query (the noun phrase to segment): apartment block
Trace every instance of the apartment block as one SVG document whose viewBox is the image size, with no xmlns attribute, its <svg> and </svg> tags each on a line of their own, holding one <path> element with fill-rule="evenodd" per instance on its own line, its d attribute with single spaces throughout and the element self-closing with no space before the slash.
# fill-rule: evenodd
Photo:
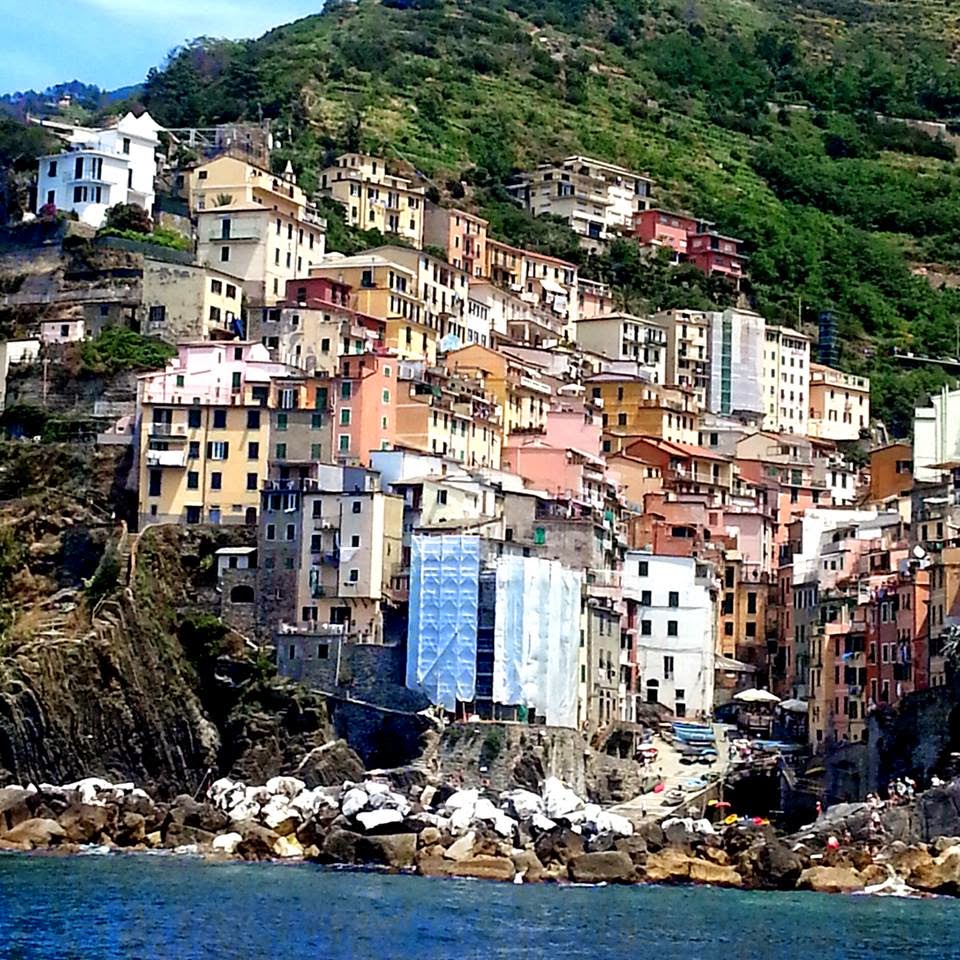
<svg viewBox="0 0 960 960">
<path fill-rule="evenodd" d="M 789 328 L 777 326 L 766 326 L 763 362 L 763 388 L 765 403 L 764 429 L 800 435 L 807 435 L 809 421 L 810 337 Z"/>
<path fill-rule="evenodd" d="M 417 270 L 382 256 L 368 252 L 348 257 L 333 253 L 311 271 L 311 276 L 348 286 L 352 292 L 352 307 L 361 314 L 383 320 L 385 324 L 384 345 L 402 359 L 423 359 L 432 365 L 436 363 L 438 341 L 441 335 L 434 315 L 428 317 L 425 303 L 420 295 Z"/>
<path fill-rule="evenodd" d="M 465 271 L 470 278 L 479 279 L 486 277 L 488 220 L 462 210 L 444 208 L 427 201 L 424 220 L 424 245 L 436 247 L 444 252 L 447 261 L 456 268 Z"/>
<path fill-rule="evenodd" d="M 425 188 L 414 185 L 410 179 L 389 174 L 385 159 L 358 154 L 344 154 L 337 158 L 334 164 L 320 172 L 320 192 L 338 202 L 344 208 L 347 224 L 365 230 L 377 230 L 384 234 L 395 234 L 420 249 L 424 242 Z"/>
<path fill-rule="evenodd" d="M 164 370 L 138 377 L 137 426 L 136 439 L 140 526 L 158 522 L 232 524 L 256 524 L 261 481 L 267 476 L 271 445 L 275 441 L 270 419 L 271 410 L 292 411 L 316 406 L 316 385 L 300 371 L 272 361 L 262 344 L 237 341 L 181 343 L 177 356 Z"/>
<path fill-rule="evenodd" d="M 711 378 L 710 361 L 711 332 L 713 321 L 710 313 L 699 311 L 673 310 L 655 314 L 652 319 L 665 328 L 667 338 L 666 361 L 666 383 L 692 390 L 700 409 L 707 409 Z"/>
<path fill-rule="evenodd" d="M 237 157 L 225 154 L 191 170 L 189 181 L 189 202 L 197 222 L 198 258 L 241 282 L 250 306 L 274 305 L 284 297 L 288 280 L 307 275 L 311 267 L 324 259 L 326 225 L 297 183 L 291 167 L 282 175 L 273 174 Z"/>
<path fill-rule="evenodd" d="M 613 360 L 631 362 L 648 375 L 652 383 L 666 383 L 667 334 L 663 327 L 650 319 L 622 313 L 586 318 L 581 316 L 576 323 L 576 342 L 582 348 Z"/>
<path fill-rule="evenodd" d="M 134 204 L 152 214 L 155 201 L 156 154 L 160 127 L 145 111 L 139 117 L 129 112 L 112 126 L 94 129 L 43 122 L 44 126 L 63 136 L 68 144 L 63 152 L 39 158 L 37 193 L 37 211 L 48 205 L 77 214 L 80 221 L 94 228 L 100 228 L 110 207 L 120 204 Z"/>
<path fill-rule="evenodd" d="M 284 301 L 276 306 L 250 311 L 248 315 L 248 335 L 250 339 L 258 340 L 270 349 L 272 358 L 312 373 L 334 376 L 338 373 L 341 356 L 362 354 L 384 348 L 386 339 L 386 321 L 360 313 L 351 307 L 354 298 L 351 286 L 322 277 L 308 277 L 288 282 Z"/>
<path fill-rule="evenodd" d="M 539 165 L 535 170 L 520 177 L 509 189 L 514 198 L 526 209 L 537 216 L 548 214 L 562 218 L 581 238 L 582 245 L 588 250 L 598 251 L 619 234 L 631 226 L 635 213 L 648 207 L 653 190 L 653 181 L 626 168 L 588 157 L 571 156 L 559 161 Z"/>
<path fill-rule="evenodd" d="M 706 717 L 712 712 L 714 701 L 716 594 L 714 567 L 695 558 L 663 556 L 628 550 L 624 560 L 622 580 L 625 601 L 636 608 L 635 658 L 638 694 L 644 702 L 663 705 L 679 717 Z"/>
<path fill-rule="evenodd" d="M 764 361 L 766 322 L 763 317 L 754 312 L 740 309 L 709 313 L 709 384 L 706 407 L 712 413 L 724 416 L 738 416 L 758 421 L 767 410 L 763 393 Z"/>
<path fill-rule="evenodd" d="M 334 637 L 362 643 L 382 643 L 384 638 L 383 613 L 389 586 L 400 563 L 403 510 L 402 498 L 382 491 L 377 473 L 357 467 L 314 464 L 309 476 L 292 479 L 270 479 L 261 491 L 258 543 L 260 562 L 258 582 L 262 616 L 267 626 L 278 631 L 277 642 L 282 643 L 286 627 L 316 638 L 318 658 L 325 659 L 323 649 Z"/>
<path fill-rule="evenodd" d="M 862 431 L 868 430 L 870 423 L 870 379 L 844 373 L 818 363 L 811 363 L 809 379 L 809 431 L 811 436 L 838 442 L 859 440 Z"/>
</svg>

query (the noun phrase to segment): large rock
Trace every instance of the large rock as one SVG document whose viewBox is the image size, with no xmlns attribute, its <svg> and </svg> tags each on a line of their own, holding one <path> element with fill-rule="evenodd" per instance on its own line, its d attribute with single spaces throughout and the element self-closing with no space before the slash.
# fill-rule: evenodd
<svg viewBox="0 0 960 960">
<path fill-rule="evenodd" d="M 513 862 L 507 857 L 482 855 L 455 862 L 450 869 L 450 876 L 505 881 L 511 881 L 515 875 L 515 868 Z"/>
<path fill-rule="evenodd" d="M 738 868 L 741 875 L 745 877 L 752 888 L 775 890 L 790 890 L 795 888 L 805 863 L 799 854 L 793 851 L 784 843 L 778 840 L 756 842 L 740 854 Z"/>
<path fill-rule="evenodd" d="M 444 852 L 444 858 L 453 861 L 461 861 L 470 858 L 473 854 L 476 841 L 476 834 L 472 831 L 460 837 L 447 847 Z"/>
<path fill-rule="evenodd" d="M 545 865 L 553 862 L 565 866 L 574 857 L 582 855 L 585 851 L 583 838 L 568 827 L 557 827 L 552 830 L 544 833 L 536 840 L 535 851 L 538 858 Z"/>
<path fill-rule="evenodd" d="M 57 821 L 44 818 L 31 818 L 20 823 L 5 833 L 3 839 L 11 843 L 23 845 L 33 849 L 41 849 L 56 845 L 66 840 L 66 832 Z"/>
<path fill-rule="evenodd" d="M 628 855 L 619 851 L 613 850 L 608 852 L 588 853 L 571 858 L 567 864 L 569 877 L 572 881 L 580 883 L 629 883 L 635 879 L 635 865 Z"/>
<path fill-rule="evenodd" d="M 911 872 L 908 879 L 910 885 L 920 890 L 954 896 L 960 895 L 960 847 L 953 847 L 946 850 L 937 857 L 927 862 L 918 863 Z"/>
<path fill-rule="evenodd" d="M 216 835 L 215 833 L 195 827 L 174 822 L 169 824 L 163 838 L 163 846 L 168 849 L 174 849 L 191 846 L 202 847 L 210 847 Z"/>
<path fill-rule="evenodd" d="M 120 813 L 113 837 L 118 844 L 124 846 L 141 844 L 145 842 L 147 831 L 145 818 L 140 814 L 133 812 Z"/>
<path fill-rule="evenodd" d="M 681 850 L 672 847 L 668 847 L 658 852 L 648 855 L 643 870 L 643 876 L 646 881 L 652 883 L 670 883 L 685 882 L 689 880 L 691 858 Z"/>
<path fill-rule="evenodd" d="M 35 792 L 15 787 L 0 789 L 0 836 L 27 820 L 32 819 L 40 803 L 40 798 Z"/>
<path fill-rule="evenodd" d="M 362 835 L 335 826 L 325 837 L 321 850 L 321 858 L 324 862 L 340 864 L 353 864 L 357 862 L 357 844 Z"/>
<path fill-rule="evenodd" d="M 797 885 L 798 889 L 806 889 L 826 893 L 847 893 L 861 891 L 864 886 L 863 880 L 857 871 L 847 867 L 833 866 L 816 866 L 804 870 L 801 874 Z"/>
<path fill-rule="evenodd" d="M 395 869 L 409 869 L 414 866 L 417 848 L 417 836 L 411 833 L 404 833 L 362 837 L 356 844 L 356 855 L 360 863 L 380 864 Z"/>
<path fill-rule="evenodd" d="M 426 856 L 418 858 L 416 866 L 418 875 L 429 877 L 450 877 L 454 864 L 450 861 L 438 856 Z"/>
<path fill-rule="evenodd" d="M 516 850 L 510 855 L 517 874 L 521 875 L 525 883 L 537 883 L 543 878 L 544 868 L 533 850 Z"/>
<path fill-rule="evenodd" d="M 687 828 L 687 825 L 678 818 L 669 822 L 664 826 L 663 831 L 666 845 L 688 851 L 691 847 L 696 838 L 695 834 Z"/>
<path fill-rule="evenodd" d="M 246 821 L 235 825 L 235 832 L 241 833 L 242 839 L 235 847 L 235 853 L 244 859 L 250 861 L 269 860 L 277 855 L 278 842 L 281 838 L 273 830 L 251 821 Z"/>
<path fill-rule="evenodd" d="M 707 884 L 715 886 L 732 887 L 741 887 L 743 883 L 742 877 L 733 867 L 722 865 L 699 859 L 691 859 L 689 866 L 689 879 L 694 883 Z"/>
<path fill-rule="evenodd" d="M 629 837 L 620 837 L 615 840 L 614 849 L 626 854 L 631 858 L 635 865 L 645 863 L 647 857 L 648 851 L 647 841 L 644 836 L 637 834 Z"/>
<path fill-rule="evenodd" d="M 99 844 L 105 835 L 112 836 L 114 832 L 116 808 L 99 805 L 80 803 L 69 807 L 58 817 L 58 821 L 64 830 L 67 842 L 80 844 Z"/>
<path fill-rule="evenodd" d="M 322 786 L 335 786 L 348 782 L 361 782 L 365 774 L 363 763 L 358 754 L 350 748 L 345 740 L 337 740 L 323 745 L 311 751 L 301 762 L 296 771 L 297 776 L 303 780 L 310 789 Z"/>
<path fill-rule="evenodd" d="M 180 795 L 174 801 L 170 808 L 168 815 L 168 828 L 170 823 L 178 823 L 188 827 L 194 827 L 212 833 L 216 833 L 225 829 L 230 822 L 230 818 L 223 812 L 211 804 L 198 802 L 188 795 Z"/>
<path fill-rule="evenodd" d="M 916 871 L 928 868 L 933 862 L 933 858 L 925 846 L 917 845 L 907 846 L 899 843 L 893 845 L 878 859 L 887 864 L 902 878 L 907 879 Z"/>
</svg>

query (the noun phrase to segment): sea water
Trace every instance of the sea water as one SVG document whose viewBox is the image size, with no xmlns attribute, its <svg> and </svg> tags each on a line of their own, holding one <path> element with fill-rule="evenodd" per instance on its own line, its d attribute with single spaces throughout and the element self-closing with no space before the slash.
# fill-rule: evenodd
<svg viewBox="0 0 960 960">
<path fill-rule="evenodd" d="M 59 857 L 0 855 L 0 959 L 8 960 L 106 960 L 137 958 L 244 960 L 409 960 L 805 960 L 906 958 L 920 960 L 960 957 L 960 902 L 944 899 L 918 901 L 795 893 L 745 893 L 704 888 L 529 886 L 338 871 L 308 865 L 213 863 L 195 859 L 143 856 Z"/>
</svg>

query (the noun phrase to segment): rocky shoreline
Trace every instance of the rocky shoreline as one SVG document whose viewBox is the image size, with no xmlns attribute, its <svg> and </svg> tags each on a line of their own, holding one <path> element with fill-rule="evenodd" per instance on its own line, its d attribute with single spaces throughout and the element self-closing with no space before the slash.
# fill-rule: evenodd
<svg viewBox="0 0 960 960">
<path fill-rule="evenodd" d="M 497 795 L 424 783 L 410 770 L 367 774 L 364 779 L 327 787 L 288 776 L 275 777 L 259 787 L 224 778 L 213 782 L 202 802 L 184 794 L 166 804 L 134 786 L 91 778 L 71 784 L 0 788 L 0 851 L 78 853 L 95 846 L 107 851 L 166 851 L 235 860 L 304 860 L 329 865 L 385 869 L 434 877 L 459 877 L 513 882 L 634 883 L 698 884 L 746 889 L 913 895 L 960 895 L 960 838 L 941 836 L 926 842 L 916 836 L 917 821 L 935 809 L 960 812 L 960 780 L 918 798 L 916 808 L 891 807 L 880 814 L 866 803 L 836 806 L 798 834 L 781 837 L 770 824 L 745 819 L 729 824 L 683 818 L 637 824 L 585 801 L 554 778 L 545 779 L 539 793 L 516 788 Z"/>
</svg>

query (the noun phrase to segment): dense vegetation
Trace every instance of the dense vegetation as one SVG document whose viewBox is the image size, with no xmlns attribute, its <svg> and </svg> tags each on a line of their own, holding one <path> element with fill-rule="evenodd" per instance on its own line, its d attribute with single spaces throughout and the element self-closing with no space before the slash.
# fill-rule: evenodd
<svg viewBox="0 0 960 960">
<path fill-rule="evenodd" d="M 149 75 L 141 100 L 162 123 L 176 126 L 268 116 L 278 137 L 277 166 L 292 160 L 305 185 L 314 186 L 317 171 L 337 150 L 361 148 L 386 154 L 399 166 L 429 176 L 436 197 L 472 205 L 487 216 L 498 236 L 579 260 L 585 273 L 617 282 L 624 304 L 637 308 L 724 303 L 730 292 L 688 271 L 641 263 L 629 246 L 617 243 L 605 258 L 585 262 L 566 228 L 548 220 L 534 221 L 511 206 L 502 188 L 514 172 L 551 156 L 582 151 L 649 172 L 659 184 L 658 203 L 692 210 L 746 240 L 753 303 L 772 321 L 812 321 L 823 308 L 836 312 L 843 336 L 842 366 L 874 376 L 876 408 L 898 433 L 907 430 L 911 403 L 943 379 L 938 369 L 903 372 L 892 358 L 894 348 L 940 356 L 955 355 L 960 297 L 919 275 L 918 264 L 948 276 L 960 261 L 960 181 L 953 143 L 901 121 L 960 117 L 960 70 L 954 58 L 960 32 L 945 0 L 520 0 L 329 0 L 324 12 L 246 42 L 198 40 L 173 53 L 165 67 Z M 354 248 L 368 239 L 334 222 L 330 247 Z"/>
</svg>

